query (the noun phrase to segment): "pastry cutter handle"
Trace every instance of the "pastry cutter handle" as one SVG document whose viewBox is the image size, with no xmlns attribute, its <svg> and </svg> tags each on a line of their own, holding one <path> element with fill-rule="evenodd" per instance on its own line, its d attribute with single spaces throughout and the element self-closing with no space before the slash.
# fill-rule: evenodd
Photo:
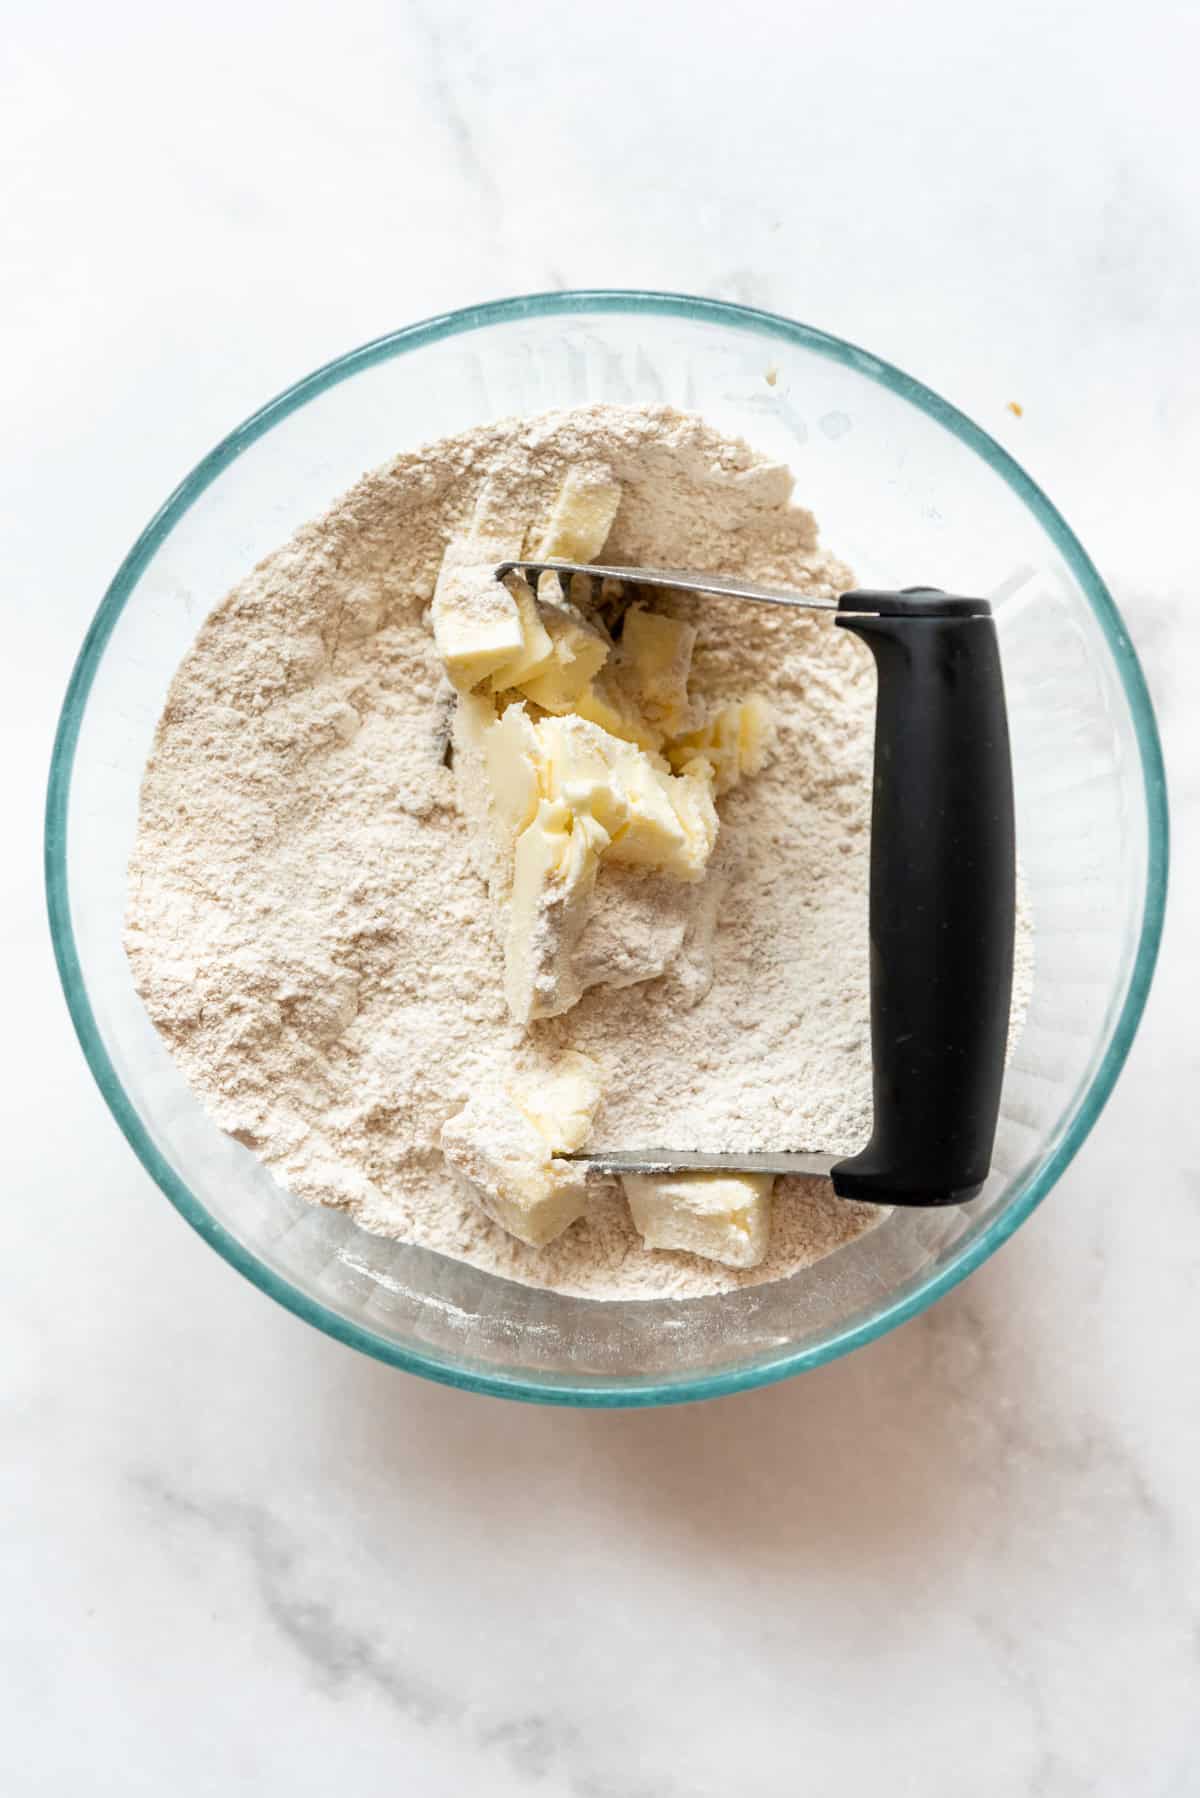
<svg viewBox="0 0 1200 1798">
<path fill-rule="evenodd" d="M 921 1206 L 960 1203 L 977 1195 L 989 1171 L 998 1115 L 1011 1003 L 1015 909 L 1015 838 L 1009 737 L 997 633 L 989 604 L 921 588 L 901 593 L 855 592 L 842 596 L 835 621 L 861 638 L 875 658 L 877 682 L 869 893 L 870 991 L 874 1113 L 871 1140 L 862 1152 L 833 1166 L 831 1177 L 838 1195 L 883 1204 Z"/>
</svg>

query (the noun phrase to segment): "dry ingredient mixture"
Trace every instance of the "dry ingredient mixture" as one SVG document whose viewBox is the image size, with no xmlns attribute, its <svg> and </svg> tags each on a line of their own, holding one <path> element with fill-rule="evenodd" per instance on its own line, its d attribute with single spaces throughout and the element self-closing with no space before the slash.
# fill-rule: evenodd
<svg viewBox="0 0 1200 1798">
<path fill-rule="evenodd" d="M 430 612 L 448 546 L 467 541 L 483 513 L 528 546 L 546 533 L 568 477 L 581 491 L 620 491 L 603 560 L 719 570 L 826 596 L 852 585 L 850 573 L 819 546 L 813 517 L 791 503 L 791 474 L 693 417 L 662 407 L 596 406 L 480 428 L 407 455 L 371 475 L 257 568 L 212 612 L 174 679 L 147 768 L 131 876 L 126 948 L 147 1010 L 209 1112 L 301 1197 L 346 1208 L 365 1229 L 442 1251 L 509 1278 L 600 1298 L 695 1296 L 785 1276 L 812 1263 L 879 1221 L 876 1208 L 835 1200 L 827 1183 L 776 1181 L 760 1264 L 735 1268 L 682 1250 L 656 1249 L 654 1196 L 593 1179 L 579 1219 L 542 1247 L 520 1241 L 487 1215 L 461 1174 L 472 1169 L 467 1118 L 503 1118 L 514 1082 L 535 1095 L 585 1070 L 592 1145 L 730 1150 L 792 1145 L 852 1153 L 870 1130 L 870 1067 L 866 943 L 873 669 L 866 649 L 821 616 L 674 593 L 664 611 L 695 634 L 689 676 L 709 715 L 754 697 L 773 717 L 774 748 L 745 779 L 717 784 L 719 828 L 701 880 L 686 884 L 654 867 L 600 862 L 594 903 L 569 969 L 583 996 L 555 1016 L 529 1001 L 528 967 L 506 968 L 494 873 L 472 807 L 480 787 L 468 707 L 447 685 Z M 1018 940 L 1017 1005 L 1029 986 L 1028 930 Z M 558 724 L 521 691 L 522 716 Z"/>
</svg>

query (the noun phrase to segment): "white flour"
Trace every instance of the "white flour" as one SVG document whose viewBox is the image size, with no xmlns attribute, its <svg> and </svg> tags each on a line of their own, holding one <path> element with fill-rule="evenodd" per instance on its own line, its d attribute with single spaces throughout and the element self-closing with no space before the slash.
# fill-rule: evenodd
<svg viewBox="0 0 1200 1798">
<path fill-rule="evenodd" d="M 599 406 L 477 429 L 376 471 L 246 578 L 209 617 L 173 682 L 146 774 L 131 883 L 126 946 L 148 1011 L 208 1109 L 300 1196 L 349 1208 L 364 1228 L 427 1246 L 524 1282 L 600 1297 L 692 1296 L 780 1277 L 809 1264 L 872 1225 L 878 1212 L 834 1199 L 827 1184 L 778 1182 L 769 1259 L 741 1273 L 683 1254 L 644 1251 L 617 1188 L 598 1190 L 588 1216 L 545 1249 L 526 1248 L 489 1222 L 448 1173 L 437 1144 L 441 1124 L 518 1057 L 569 1046 L 600 1062 L 606 1090 L 593 1142 L 615 1146 L 858 1148 L 869 1131 L 867 865 L 874 674 L 867 650 L 825 618 L 712 599 L 675 607 L 701 625 L 693 681 L 708 698 L 764 693 L 776 712 L 780 744 L 769 768 L 721 801 L 713 986 L 705 994 L 704 933 L 660 981 L 590 991 L 570 1013 L 521 1031 L 507 1019 L 491 918 L 443 757 L 439 669 L 425 615 L 446 538 L 464 527 L 485 478 L 516 522 L 542 523 L 568 466 L 610 468 L 624 491 L 606 558 L 722 570 L 828 595 L 853 582 L 819 545 L 812 516 L 790 505 L 788 471 L 671 409 Z M 1020 943 L 1018 990 L 1028 979 L 1027 932 Z"/>
</svg>

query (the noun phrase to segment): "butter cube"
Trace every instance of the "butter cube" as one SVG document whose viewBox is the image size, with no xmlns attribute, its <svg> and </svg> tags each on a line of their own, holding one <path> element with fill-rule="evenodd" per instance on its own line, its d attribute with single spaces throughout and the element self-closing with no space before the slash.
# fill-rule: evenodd
<svg viewBox="0 0 1200 1798">
<path fill-rule="evenodd" d="M 580 716 L 596 724 L 614 736 L 632 743 L 645 750 L 656 751 L 662 748 L 663 733 L 641 715 L 634 701 L 612 677 L 609 668 L 603 668 L 576 700 L 575 709 Z"/>
<path fill-rule="evenodd" d="M 507 1095 L 502 1099 L 487 1089 L 472 1095 L 462 1110 L 443 1124 L 439 1141 L 447 1162 L 467 1181 L 483 1211 L 513 1236 L 538 1248 L 560 1236 L 586 1209 L 586 1190 L 583 1170 L 570 1162 L 555 1161 L 545 1133 Z"/>
<path fill-rule="evenodd" d="M 747 700 L 723 705 L 700 729 L 687 733 L 669 746 L 667 754 L 672 766 L 679 768 L 701 756 L 712 767 L 717 794 L 724 793 L 737 784 L 743 776 L 758 773 L 765 765 L 774 741 L 774 721 L 769 705 L 758 695 Z"/>
<path fill-rule="evenodd" d="M 504 990 L 510 1013 L 517 1023 L 562 1014 L 580 998 L 581 989 L 570 965 L 575 945 L 586 921 L 600 854 L 609 841 L 602 827 L 588 815 L 573 817 L 565 803 L 542 799 L 533 819 L 516 841 L 505 946 Z"/>
<path fill-rule="evenodd" d="M 570 603 L 564 600 L 558 603 L 543 606 L 541 617 L 552 646 L 552 654 L 540 673 L 513 683 L 533 702 L 551 713 L 562 714 L 571 711 L 609 655 L 610 643 L 604 632 L 592 624 Z"/>
<path fill-rule="evenodd" d="M 739 771 L 742 776 L 757 774 L 765 766 L 775 742 L 776 734 L 775 721 L 769 705 L 761 696 L 753 696 L 741 703 L 738 728 Z"/>
<path fill-rule="evenodd" d="M 458 695 L 452 726 L 452 731 L 456 757 L 460 752 L 483 756 L 488 732 L 497 721 L 495 706 L 491 698 L 482 692 Z"/>
<path fill-rule="evenodd" d="M 567 475 L 557 496 L 546 530 L 536 554 L 536 560 L 559 559 L 574 562 L 590 562 L 598 556 L 603 548 L 620 503 L 621 491 L 619 485 L 591 477 L 573 469 Z"/>
<path fill-rule="evenodd" d="M 463 554 L 478 566 L 493 569 L 501 562 L 520 557 L 524 529 L 512 524 L 512 502 L 492 479 L 483 484 L 477 497 Z M 514 572 L 506 576 L 503 583 L 516 605 L 522 634 L 522 645 L 513 658 L 503 664 L 489 677 L 492 690 L 497 692 L 540 670 L 551 657 L 551 645 L 540 619 L 532 590 L 522 577 Z"/>
<path fill-rule="evenodd" d="M 510 847 L 532 821 L 537 811 L 540 797 L 540 781 L 544 758 L 538 734 L 522 703 L 509 706 L 483 733 L 483 761 L 495 826 L 499 838 Z"/>
<path fill-rule="evenodd" d="M 768 1175 L 695 1173 L 657 1176 L 624 1175 L 622 1180 L 634 1223 L 647 1248 L 686 1251 L 733 1268 L 752 1268 L 764 1261 L 769 1245 L 771 1195 L 775 1177 Z"/>
<path fill-rule="evenodd" d="M 661 775 L 642 753 L 631 748 L 621 763 L 620 778 L 629 813 L 628 822 L 613 840 L 608 853 L 615 862 L 668 869 L 687 878 L 696 877 L 690 868 L 687 836 Z"/>
<path fill-rule="evenodd" d="M 691 624 L 637 607 L 626 612 L 615 668 L 622 684 L 632 693 L 642 714 L 669 735 L 677 735 L 692 721 L 687 686 L 697 631 Z"/>
<path fill-rule="evenodd" d="M 717 823 L 705 762 L 676 778 L 665 764 L 577 715 L 545 719 L 535 728 L 543 759 L 541 777 L 544 793 L 565 804 L 573 816 L 589 815 L 602 827 L 608 839 L 603 853 L 614 862 L 666 870 L 684 880 L 696 880 L 703 872 L 716 839 Z"/>
<path fill-rule="evenodd" d="M 467 692 L 521 654 L 524 642 L 521 618 L 516 601 L 506 587 L 494 578 L 494 562 L 481 558 L 481 546 L 467 537 L 448 542 L 434 591 L 431 612 L 436 647 L 451 682 L 461 692 Z"/>
<path fill-rule="evenodd" d="M 541 673 L 553 659 L 554 645 L 540 615 L 532 588 L 522 577 L 512 572 L 506 579 L 504 584 L 514 600 L 518 613 L 522 635 L 522 648 L 512 660 L 503 664 L 491 677 L 490 684 L 494 692 L 516 687 Z"/>
<path fill-rule="evenodd" d="M 683 857 L 688 872 L 684 878 L 698 878 L 707 866 L 717 839 L 719 821 L 714 801 L 711 773 L 707 763 L 701 759 L 687 763 L 675 778 L 665 777 L 668 794 L 685 837 Z"/>
<path fill-rule="evenodd" d="M 543 778 L 546 794 L 562 800 L 574 814 L 589 813 L 612 838 L 628 823 L 629 808 L 617 771 L 625 746 L 600 728 L 575 715 L 545 718 L 536 730 L 543 761 Z"/>
<path fill-rule="evenodd" d="M 582 1148 L 589 1135 L 602 1092 L 599 1066 L 592 1058 L 580 1052 L 567 1050 L 543 1072 L 513 1082 L 510 1089 L 514 1102 L 544 1138 L 552 1154 L 571 1153 Z"/>
</svg>

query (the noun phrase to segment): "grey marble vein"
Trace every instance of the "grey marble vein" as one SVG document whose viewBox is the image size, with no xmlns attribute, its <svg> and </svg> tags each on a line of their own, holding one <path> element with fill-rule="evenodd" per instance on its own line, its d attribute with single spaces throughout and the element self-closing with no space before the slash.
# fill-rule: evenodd
<svg viewBox="0 0 1200 1798">
<path fill-rule="evenodd" d="M 451 47 L 453 42 L 441 12 L 427 7 L 422 0 L 409 0 L 408 11 L 425 55 L 430 91 L 460 171 L 480 201 L 492 209 L 494 226 L 503 212 L 504 198 L 493 177 L 486 153 L 487 138 L 482 135 L 473 116 L 470 101 L 460 98 L 458 73 L 454 66 Z"/>
<path fill-rule="evenodd" d="M 466 1740 L 486 1759 L 494 1755 L 520 1779 L 534 1785 L 555 1777 L 571 1798 L 673 1798 L 679 1788 L 659 1778 L 644 1783 L 633 1766 L 607 1767 L 612 1745 L 596 1741 L 566 1713 L 557 1709 L 529 1710 L 491 1719 L 481 1716 L 457 1693 L 433 1682 L 377 1633 L 361 1627 L 310 1586 L 303 1548 L 286 1525 L 264 1506 L 227 1496 L 204 1495 L 175 1485 L 156 1472 L 142 1470 L 128 1482 L 149 1516 L 163 1528 L 182 1527 L 201 1531 L 228 1544 L 245 1561 L 266 1614 L 278 1634 L 305 1665 L 314 1684 L 330 1699 L 345 1700 L 358 1688 L 371 1689 L 403 1720 L 427 1729 L 443 1728 Z"/>
</svg>

